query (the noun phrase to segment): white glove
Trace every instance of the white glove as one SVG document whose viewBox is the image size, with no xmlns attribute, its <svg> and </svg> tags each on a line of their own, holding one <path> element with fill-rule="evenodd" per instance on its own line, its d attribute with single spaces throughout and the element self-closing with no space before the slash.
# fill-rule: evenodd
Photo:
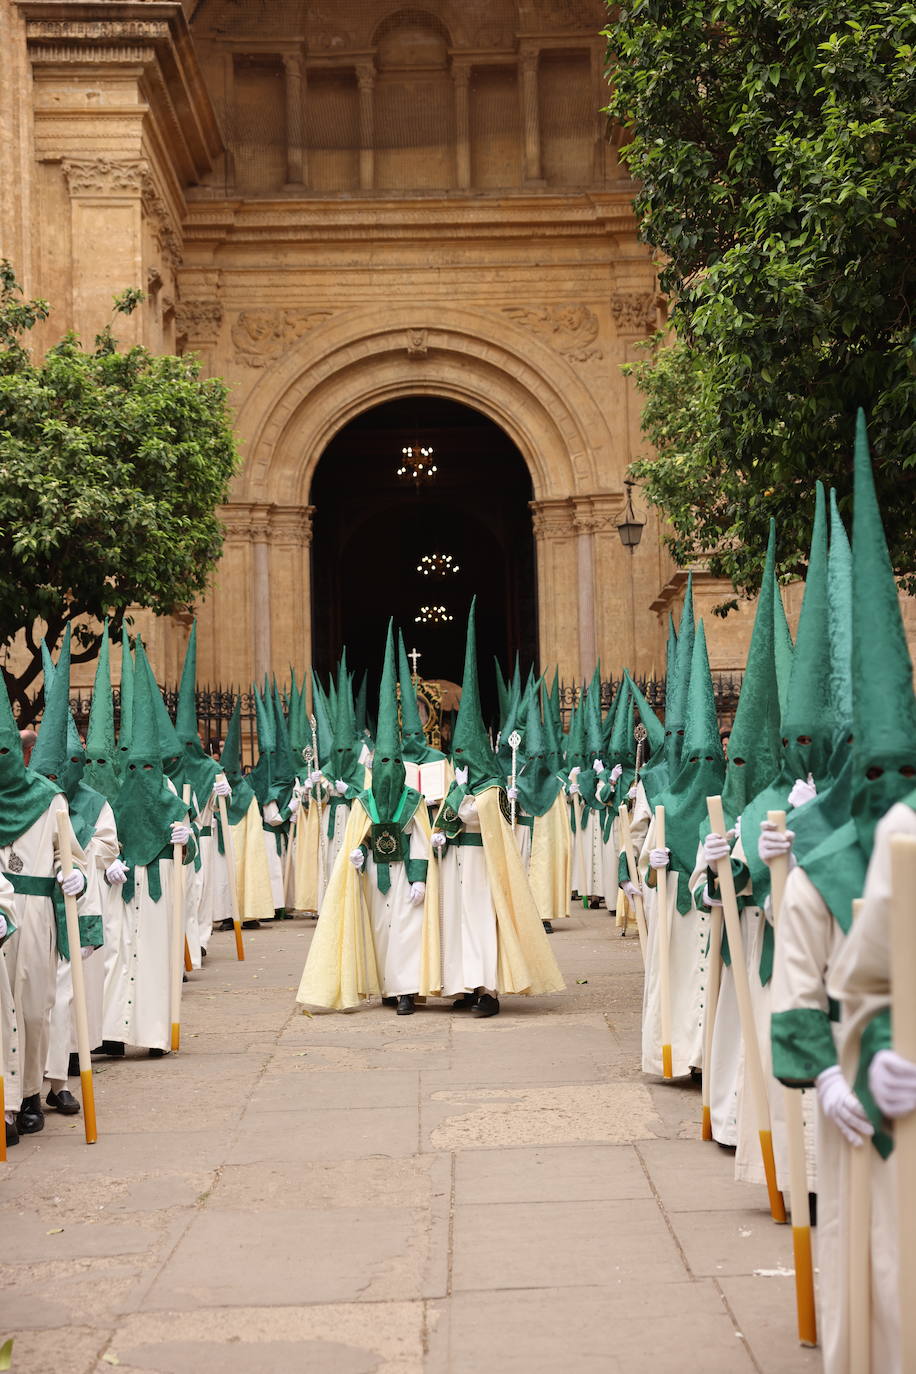
<svg viewBox="0 0 916 1374">
<path fill-rule="evenodd" d="M 569 795 L 571 796 L 580 794 L 580 789 L 578 785 L 575 781 L 571 781 L 568 788 Z"/>
<path fill-rule="evenodd" d="M 215 782 L 213 790 L 215 796 L 220 797 L 230 797 L 232 793 L 232 789 L 227 779 L 224 778 Z"/>
<path fill-rule="evenodd" d="M 709 866 L 713 866 L 721 860 L 730 858 L 731 850 L 730 839 L 733 838 L 733 832 L 728 832 L 728 836 L 722 836 L 712 832 L 706 836 L 703 845 L 704 862 Z"/>
<path fill-rule="evenodd" d="M 6 936 L 8 928 L 8 924 L 4 915 L 0 912 L 0 941 Z"/>
<path fill-rule="evenodd" d="M 779 831 L 772 822 L 765 820 L 761 822 L 761 833 L 758 843 L 758 854 L 761 861 L 766 864 L 770 864 L 776 858 L 786 854 L 790 854 L 795 836 L 792 830 Z"/>
<path fill-rule="evenodd" d="M 86 888 L 86 879 L 80 871 L 74 868 L 65 878 L 60 869 L 57 874 L 57 881 L 66 895 L 79 897 Z"/>
<path fill-rule="evenodd" d="M 83 961 L 87 960 L 95 951 L 95 947 L 91 946 L 81 946 L 81 957 Z"/>
<path fill-rule="evenodd" d="M 268 824 L 272 826 L 277 826 L 281 824 L 282 820 L 278 806 L 273 800 L 264 805 L 263 814 L 263 820 Z"/>
<path fill-rule="evenodd" d="M 442 831 L 435 831 L 431 837 L 431 845 L 437 849 L 443 849 L 447 842 L 447 837 Z"/>
<path fill-rule="evenodd" d="M 602 773 L 606 769 L 602 759 L 596 758 L 593 763 L 593 771 L 596 773 Z"/>
<path fill-rule="evenodd" d="M 638 792 L 637 784 L 634 782 L 627 794 L 627 800 L 635 800 L 637 796 L 637 790 Z"/>
<path fill-rule="evenodd" d="M 308 783 L 310 787 L 318 786 L 323 780 L 321 771 L 318 769 L 314 769 L 308 776 Z"/>
<path fill-rule="evenodd" d="M 411 905 L 420 905 L 424 902 L 425 896 L 426 886 L 425 882 L 415 882 L 411 884 L 409 899 Z"/>
<path fill-rule="evenodd" d="M 171 826 L 171 843 L 174 845 L 179 845 L 183 846 L 187 844 L 191 835 L 190 827 L 183 823 L 179 822 L 174 822 Z"/>
<path fill-rule="evenodd" d="M 665 847 L 658 847 L 652 849 L 649 854 L 649 859 L 650 865 L 654 870 L 666 869 L 669 867 L 670 859 L 670 850 Z"/>
<path fill-rule="evenodd" d="M 334 787 L 337 793 L 342 796 L 346 793 L 348 784 L 343 780 L 339 779 L 335 781 Z"/>
<path fill-rule="evenodd" d="M 610 773 L 610 783 L 615 784 L 623 773 L 622 765 L 618 763 L 613 766 Z"/>
<path fill-rule="evenodd" d="M 702 897 L 702 902 L 705 906 L 712 907 L 722 907 L 724 904 L 721 898 L 712 895 L 709 891 L 708 886 L 704 886 Z"/>
<path fill-rule="evenodd" d="M 361 848 L 356 848 L 349 854 L 349 861 L 358 872 L 363 869 L 365 861 L 365 856 Z"/>
<path fill-rule="evenodd" d="M 571 780 L 578 775 L 581 770 L 581 768 L 578 764 L 569 769 L 568 775 Z"/>
<path fill-rule="evenodd" d="M 298 795 L 293 794 L 290 800 L 288 808 L 290 820 L 294 818 L 300 806 L 300 801 Z"/>
<path fill-rule="evenodd" d="M 518 800 L 519 793 L 518 788 L 510 786 L 507 790 L 507 796 L 510 801 Z"/>
<path fill-rule="evenodd" d="M 467 785 L 469 776 L 469 769 L 466 765 L 465 767 L 459 767 L 455 769 L 455 781 L 459 786 L 463 786 Z"/>
<path fill-rule="evenodd" d="M 809 773 L 807 780 L 797 779 L 794 784 L 788 796 L 787 803 L 789 808 L 795 808 L 814 798 L 817 794 L 817 790 L 813 780 L 813 776 Z"/>
<path fill-rule="evenodd" d="M 124 883 L 128 877 L 129 869 L 120 858 L 116 858 L 105 870 L 105 876 L 110 885 L 119 885 Z"/>
<path fill-rule="evenodd" d="M 883 1114 L 890 1119 L 907 1115 L 916 1109 L 916 1064 L 893 1051 L 885 1049 L 876 1053 L 869 1068 L 868 1077 L 869 1086 L 876 1102 Z"/>
<path fill-rule="evenodd" d="M 834 1065 L 818 1074 L 816 1081 L 817 1095 L 824 1114 L 833 1121 L 851 1145 L 860 1146 L 875 1133 L 860 1102 L 848 1085 L 838 1065 Z"/>
<path fill-rule="evenodd" d="M 621 886 L 624 893 L 630 901 L 635 903 L 635 901 L 639 894 L 639 890 L 637 886 L 630 881 L 626 881 Z"/>
</svg>

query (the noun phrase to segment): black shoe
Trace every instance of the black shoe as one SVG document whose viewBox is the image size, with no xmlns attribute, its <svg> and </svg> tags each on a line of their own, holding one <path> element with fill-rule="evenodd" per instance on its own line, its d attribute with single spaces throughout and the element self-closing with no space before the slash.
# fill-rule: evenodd
<svg viewBox="0 0 916 1374">
<path fill-rule="evenodd" d="M 164 1057 L 166 1052 L 160 1048 L 148 1048 L 148 1057 L 151 1059 L 159 1059 Z"/>
<path fill-rule="evenodd" d="M 476 1006 L 479 994 L 468 992 L 455 999 L 452 1004 L 452 1008 L 456 1010 L 469 1010 Z"/>
<path fill-rule="evenodd" d="M 215 929 L 220 932 L 228 932 L 234 929 L 234 924 L 233 919 L 229 918 L 221 921 L 216 924 Z"/>
<path fill-rule="evenodd" d="M 102 1044 L 99 1048 L 92 1052 L 111 1057 L 123 1057 L 125 1054 L 125 1043 L 109 1040 L 103 1040 Z"/>
<path fill-rule="evenodd" d="M 414 996 L 408 994 L 399 996 L 397 1000 L 397 1016 L 403 1016 L 413 1014 L 415 1010 Z"/>
<path fill-rule="evenodd" d="M 554 933 L 552 923 L 550 920 L 543 920 L 542 924 L 544 929 L 546 933 L 550 934 Z"/>
<path fill-rule="evenodd" d="M 80 1075 L 79 1055 L 75 1052 L 71 1052 L 68 1062 L 68 1077 L 76 1077 Z M 94 1051 L 95 1054 L 101 1051 Z"/>
<path fill-rule="evenodd" d="M 588 909 L 595 910 L 599 909 L 602 905 L 602 898 L 595 896 L 589 898 Z"/>
<path fill-rule="evenodd" d="M 260 920 L 256 919 L 241 922 L 242 928 L 246 930 L 258 929 L 262 928 Z"/>
<path fill-rule="evenodd" d="M 478 996 L 477 1002 L 473 1009 L 473 1015 L 479 1018 L 490 1017 L 499 1013 L 500 1007 L 498 998 L 487 993 L 483 993 Z"/>
<path fill-rule="evenodd" d="M 398 1003 L 398 997 L 382 997 L 382 1006 L 395 1007 Z"/>
<path fill-rule="evenodd" d="M 19 1141 L 19 1135 L 15 1123 L 5 1122 L 5 1141 L 8 1148 L 18 1145 Z"/>
<path fill-rule="evenodd" d="M 47 1106 L 65 1115 L 75 1115 L 80 1113 L 80 1105 L 76 1098 L 68 1089 L 64 1088 L 57 1092 L 52 1090 L 47 1094 L 46 1101 Z"/>
<path fill-rule="evenodd" d="M 201 947 L 201 957 L 202 961 L 207 959 L 208 955 L 206 947 Z"/>
<path fill-rule="evenodd" d="M 24 1098 L 16 1120 L 16 1128 L 20 1135 L 40 1132 L 44 1127 L 45 1122 L 40 1099 L 40 1094 L 37 1093 Z"/>
</svg>

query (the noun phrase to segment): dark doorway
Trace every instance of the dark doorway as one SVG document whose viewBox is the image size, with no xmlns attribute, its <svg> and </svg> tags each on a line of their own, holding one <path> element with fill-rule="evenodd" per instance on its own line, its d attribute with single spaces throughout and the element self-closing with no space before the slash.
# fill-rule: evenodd
<svg viewBox="0 0 916 1374">
<path fill-rule="evenodd" d="M 524 459 L 506 433 L 479 412 L 450 400 L 420 396 L 384 403 L 355 418 L 332 440 L 318 464 L 309 501 L 315 507 L 312 564 L 314 666 L 323 675 L 334 666 L 345 643 L 349 665 L 376 687 L 389 615 L 402 627 L 408 648 L 420 651 L 418 670 L 423 678 L 461 682 L 468 606 L 477 594 L 479 666 L 485 705 L 492 708 L 495 696 L 493 656 L 505 667 L 518 653 L 525 668 L 536 659 L 537 617 L 530 478 Z M 434 478 L 398 477 L 403 448 L 433 449 Z M 423 556 L 449 555 L 458 572 L 425 575 L 417 570 Z M 423 606 L 444 606 L 451 620 L 424 624 L 417 621 Z"/>
</svg>

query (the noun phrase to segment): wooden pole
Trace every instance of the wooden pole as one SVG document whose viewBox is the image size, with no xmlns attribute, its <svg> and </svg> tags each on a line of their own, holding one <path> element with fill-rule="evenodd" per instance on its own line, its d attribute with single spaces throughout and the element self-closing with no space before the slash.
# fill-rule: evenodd
<svg viewBox="0 0 916 1374">
<path fill-rule="evenodd" d="M 672 1020 L 670 977 L 670 931 L 668 909 L 668 868 L 656 870 L 657 904 L 658 908 L 657 919 L 658 927 L 657 946 L 659 969 L 660 1009 L 663 1075 L 667 1079 L 673 1079 Z M 660 805 L 655 808 L 655 848 L 665 848 L 665 809 Z"/>
<path fill-rule="evenodd" d="M 626 857 L 629 880 L 636 889 L 637 894 L 633 903 L 635 911 L 640 948 L 644 967 L 646 962 L 647 952 L 647 928 L 643 900 L 636 867 L 636 860 L 633 850 L 628 810 L 625 803 L 621 803 L 618 812 L 620 830 L 621 844 Z"/>
<path fill-rule="evenodd" d="M 787 1220 L 784 1202 L 777 1183 L 767 1089 L 754 1018 L 739 915 L 730 859 L 726 857 L 716 863 L 719 885 L 745 1050 L 745 1070 L 754 1105 L 771 1212 L 774 1220 L 784 1224 Z M 726 831 L 721 796 L 707 797 L 707 804 L 711 831 L 725 837 Z"/>
<path fill-rule="evenodd" d="M 898 834 L 891 839 L 891 861 L 892 883 L 891 925 L 892 1015 L 894 1050 L 906 1059 L 916 1062 L 916 874 L 916 837 Z M 916 1304 L 913 1300 L 916 1280 L 916 1111 L 896 1120 L 894 1127 L 898 1198 L 898 1274 L 901 1311 L 901 1345 L 900 1368 L 907 1371 L 916 1369 Z"/>
<path fill-rule="evenodd" d="M 795 1272 L 797 1327 L 799 1342 L 805 1346 L 817 1346 L 817 1331 L 814 1274 L 802 1098 L 800 1090 L 783 1087 L 789 1162 L 792 1236 Z M 775 939 L 779 940 L 779 927 L 789 866 L 789 857 L 787 853 L 773 859 L 770 865 L 771 881 L 771 902 Z M 786 830 L 786 812 L 770 811 L 767 818 L 780 832 Z M 854 1361 L 851 1367 L 858 1371 L 859 1367 Z"/>
<path fill-rule="evenodd" d="M 81 952 L 77 899 L 64 893 L 67 935 L 69 947 L 74 1014 L 79 1063 L 85 1138 L 87 1144 L 94 1144 L 98 1139 L 85 989 L 84 974 Z M 62 810 L 57 816 L 58 845 L 62 875 L 66 878 L 73 870 L 70 824 L 69 814 Z"/>
<path fill-rule="evenodd" d="M 187 974 L 192 971 L 193 965 L 187 935 L 184 936 L 184 970 Z"/>
<path fill-rule="evenodd" d="M 713 1140 L 711 1113 L 711 1066 L 715 1021 L 721 981 L 722 957 L 721 951 L 723 922 L 722 907 L 715 905 L 711 907 L 710 924 L 709 951 L 707 966 L 704 1012 L 704 1041 L 702 1079 L 702 1139 L 709 1142 Z"/>
<path fill-rule="evenodd" d="M 171 969 L 171 1050 L 178 1053 L 180 1046 L 180 1033 L 183 957 L 185 937 L 185 913 L 184 909 L 185 885 L 183 866 L 183 845 L 173 844 L 173 867 Z M 186 808 L 190 808 L 190 786 L 186 783 L 181 797 Z"/>
<path fill-rule="evenodd" d="M 228 884 L 230 896 L 230 908 L 233 924 L 238 961 L 245 961 L 245 956 L 238 902 L 237 879 L 237 870 L 234 847 L 234 839 L 228 819 L 228 810 L 225 796 L 218 796 L 218 807 L 228 871 Z M 215 781 L 220 782 L 225 780 L 225 775 L 220 773 Z"/>
</svg>

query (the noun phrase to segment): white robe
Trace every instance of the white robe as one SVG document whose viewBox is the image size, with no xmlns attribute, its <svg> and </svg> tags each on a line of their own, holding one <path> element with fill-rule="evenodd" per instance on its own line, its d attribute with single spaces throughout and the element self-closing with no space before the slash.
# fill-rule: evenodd
<svg viewBox="0 0 916 1374">
<path fill-rule="evenodd" d="M 417 994 L 419 988 L 424 914 L 424 903 L 410 904 L 410 884 L 404 861 L 389 865 L 390 886 L 386 894 L 380 891 L 376 878 L 376 865 L 369 848 L 362 881 L 371 921 L 377 968 L 383 997 Z M 410 861 L 430 861 L 429 838 L 415 814 L 402 830 L 408 842 Z"/>
<path fill-rule="evenodd" d="M 170 857 L 159 860 L 161 895 L 158 901 L 152 900 L 148 888 L 148 869 L 141 865 L 131 870 L 135 880 L 131 901 L 120 901 L 125 915 L 119 925 L 121 942 L 105 986 L 104 1038 L 146 1048 L 169 1050 L 171 1045 L 171 945 L 174 862 Z M 182 864 L 179 868 L 180 881 L 185 882 L 194 865 Z"/>
<path fill-rule="evenodd" d="M 443 980 L 442 995 L 448 997 L 482 989 L 494 994 L 497 987 L 497 918 L 490 891 L 484 848 L 478 846 L 450 843 L 440 861 L 440 914 L 442 937 Z M 476 799 L 468 793 L 459 806 L 458 815 L 466 831 L 479 836 L 481 832 Z"/>
<path fill-rule="evenodd" d="M 56 993 L 57 940 L 55 916 L 50 898 L 15 894 L 13 916 L 17 931 L 5 942 L 2 952 L 15 1011 L 10 1019 L 9 1036 L 4 1039 L 6 1111 L 18 1111 L 23 1099 L 41 1092 L 50 1034 L 50 1016 Z M 7 871 L 13 850 L 22 862 L 22 874 L 54 878 L 60 866 L 57 830 L 57 815 L 68 812 L 66 798 L 60 793 L 52 798 L 49 807 L 12 846 L 0 848 L 0 870 Z M 71 828 L 71 843 L 74 865 L 86 875 L 87 860 Z"/>
</svg>

